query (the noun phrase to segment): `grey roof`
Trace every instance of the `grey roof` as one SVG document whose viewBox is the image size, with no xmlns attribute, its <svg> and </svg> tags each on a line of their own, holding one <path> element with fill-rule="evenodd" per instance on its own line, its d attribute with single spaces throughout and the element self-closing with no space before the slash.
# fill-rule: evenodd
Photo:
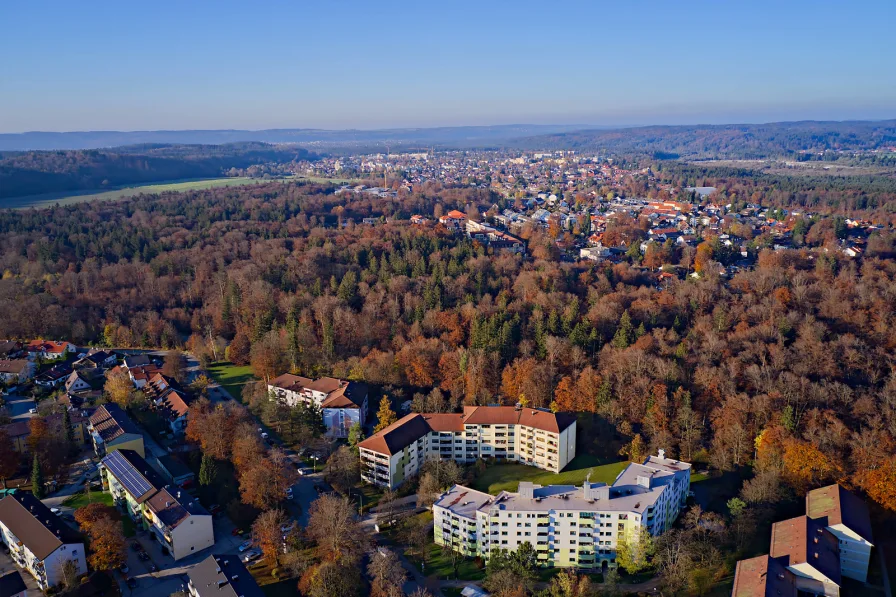
<svg viewBox="0 0 896 597">
<path fill-rule="evenodd" d="M 213 554 L 188 570 L 188 575 L 195 592 L 201 597 L 263 597 L 264 594 L 236 554 Z"/>
<path fill-rule="evenodd" d="M 448 509 L 456 515 L 471 519 L 475 519 L 475 513 L 481 507 L 489 503 L 494 499 L 492 495 L 458 485 L 455 485 L 446 492 L 443 493 L 435 503 L 436 506 Z"/>
</svg>

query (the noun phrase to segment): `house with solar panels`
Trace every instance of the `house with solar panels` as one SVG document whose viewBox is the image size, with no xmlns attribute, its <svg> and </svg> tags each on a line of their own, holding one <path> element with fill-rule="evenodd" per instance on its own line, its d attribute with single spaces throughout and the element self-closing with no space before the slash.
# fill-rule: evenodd
<svg viewBox="0 0 896 597">
<path fill-rule="evenodd" d="M 211 514 L 200 505 L 197 499 L 175 486 L 169 485 L 135 450 L 121 449 L 112 452 L 102 459 L 101 465 L 103 484 L 113 497 L 115 504 L 129 515 L 140 528 L 150 531 L 150 536 L 157 540 L 176 561 L 214 545 L 214 534 Z"/>
</svg>

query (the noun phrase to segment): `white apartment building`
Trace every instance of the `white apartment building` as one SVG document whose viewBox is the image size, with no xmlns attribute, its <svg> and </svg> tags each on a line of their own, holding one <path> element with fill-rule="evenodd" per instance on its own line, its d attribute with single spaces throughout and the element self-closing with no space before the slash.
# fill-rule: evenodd
<svg viewBox="0 0 896 597">
<path fill-rule="evenodd" d="M 633 536 L 636 528 L 656 536 L 670 528 L 686 501 L 690 485 L 691 464 L 666 458 L 661 450 L 658 456 L 648 457 L 643 464 L 631 463 L 611 485 L 585 482 L 582 487 L 562 485 L 541 486 L 522 481 L 516 493 L 503 491 L 494 496 L 457 485 L 440 496 L 433 507 L 435 543 L 450 546 L 468 556 L 488 558 L 494 549 L 514 551 L 526 541 L 535 548 L 539 565 L 551 567 L 607 568 L 616 567 L 616 547 L 620 537 Z"/>
<path fill-rule="evenodd" d="M 871 521 L 865 502 L 839 485 L 835 484 L 808 492 L 806 498 L 806 508 L 807 516 L 825 525 L 826 530 L 833 534 L 838 541 L 841 575 L 866 583 L 873 540 Z"/>
<path fill-rule="evenodd" d="M 368 389 L 366 384 L 341 380 L 329 376 L 315 380 L 287 373 L 277 377 L 268 383 L 268 391 L 289 406 L 295 406 L 300 403 L 313 404 L 321 408 L 323 421 L 329 435 L 339 438 L 345 438 L 354 424 L 365 425 L 368 403 Z"/>
<path fill-rule="evenodd" d="M 7 547 L 14 562 L 33 576 L 42 590 L 59 585 L 63 580 L 63 567 L 67 561 L 73 561 L 79 575 L 87 572 L 84 543 L 79 534 L 65 524 L 43 504 L 29 493 L 24 493 L 20 491 L 0 499 L 0 538 Z"/>
<path fill-rule="evenodd" d="M 473 462 L 480 458 L 519 462 L 554 472 L 560 472 L 575 457 L 576 435 L 576 419 L 574 415 L 557 413 L 539 409 L 504 406 L 466 406 L 463 413 L 425 414 L 413 413 L 359 443 L 362 478 L 367 482 L 393 488 L 418 472 L 428 458 L 452 459 L 460 463 Z"/>
<path fill-rule="evenodd" d="M 170 486 L 133 450 L 124 449 L 112 452 L 101 460 L 103 482 L 113 497 L 115 504 L 124 510 L 141 529 L 151 531 L 150 535 L 162 545 L 175 560 L 194 554 L 215 544 L 212 517 L 198 502 L 194 497 L 176 487 Z"/>
</svg>

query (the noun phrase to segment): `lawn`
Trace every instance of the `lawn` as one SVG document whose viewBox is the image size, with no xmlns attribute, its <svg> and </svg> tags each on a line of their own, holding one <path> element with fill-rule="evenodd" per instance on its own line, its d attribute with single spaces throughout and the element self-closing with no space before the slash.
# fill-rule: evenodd
<svg viewBox="0 0 896 597">
<path fill-rule="evenodd" d="M 435 575 L 438 579 L 458 579 L 476 581 L 485 579 L 485 570 L 478 567 L 473 559 L 467 558 L 461 558 L 458 562 L 458 574 L 455 578 L 451 557 L 443 552 L 442 547 L 432 542 L 428 547 L 428 559 L 423 565 L 418 557 L 411 556 L 407 558 L 427 577 Z"/>
<path fill-rule="evenodd" d="M 180 191 L 201 190 L 220 187 L 242 186 L 275 181 L 268 181 L 243 177 L 228 177 L 226 178 L 198 179 L 171 181 L 165 181 L 143 185 L 138 185 L 109 190 L 71 191 L 9 198 L 2 201 L 0 208 L 39 208 L 52 206 L 57 204 L 64 205 L 80 202 L 97 200 L 106 201 L 128 198 L 144 193 L 159 193 L 167 191 Z"/>
<path fill-rule="evenodd" d="M 212 364 L 207 368 L 209 375 L 225 389 L 235 401 L 240 401 L 243 387 L 246 383 L 255 379 L 250 366 L 238 366 L 228 362 L 223 361 Z"/>
<path fill-rule="evenodd" d="M 83 507 L 91 503 L 100 503 L 112 507 L 114 506 L 113 498 L 111 494 L 107 492 L 94 491 L 89 494 L 83 492 L 75 494 L 67 498 L 63 501 L 63 505 L 75 509 Z"/>
<path fill-rule="evenodd" d="M 470 486 L 474 489 L 495 495 L 503 490 L 516 492 L 520 481 L 528 481 L 542 485 L 582 485 L 590 470 L 590 481 L 612 484 L 620 472 L 628 465 L 628 461 L 606 463 L 594 456 L 584 454 L 576 457 L 562 472 L 557 474 L 519 463 L 497 464 L 489 466 Z"/>
</svg>

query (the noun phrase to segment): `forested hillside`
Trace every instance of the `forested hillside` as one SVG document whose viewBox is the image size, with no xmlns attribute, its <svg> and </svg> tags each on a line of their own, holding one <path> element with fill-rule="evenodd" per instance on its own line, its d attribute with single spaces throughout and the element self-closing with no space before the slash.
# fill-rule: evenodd
<svg viewBox="0 0 896 597">
<path fill-rule="evenodd" d="M 222 176 L 231 168 L 241 168 L 272 161 L 291 161 L 295 159 L 309 159 L 310 155 L 305 149 L 259 143 L 241 143 L 221 145 L 169 145 L 161 144 L 132 146 L 103 150 L 12 152 L 0 153 L 0 199 L 28 195 L 56 192 L 98 189 L 168 180 Z"/>
<path fill-rule="evenodd" d="M 0 214 L 0 337 L 52 337 L 117 346 L 171 346 L 184 343 L 198 355 L 226 354 L 237 363 L 250 362 L 258 376 L 267 377 L 289 370 L 311 377 L 327 374 L 379 384 L 441 390 L 446 407 L 501 402 L 597 413 L 634 441 L 631 450 L 666 448 L 670 453 L 726 471 L 752 462 L 764 474 L 753 495 L 759 501 L 834 479 L 865 488 L 875 500 L 896 506 L 896 491 L 881 480 L 895 474 L 896 420 L 896 262 L 872 257 L 859 262 L 808 249 L 761 253 L 755 271 L 742 271 L 727 281 L 716 276 L 672 282 L 660 290 L 651 271 L 628 264 L 561 263 L 550 259 L 488 254 L 480 245 L 437 228 L 412 226 L 402 220 L 368 227 L 351 224 L 367 216 L 406 216 L 495 200 L 485 191 L 430 188 L 392 199 L 336 197 L 324 187 L 272 184 L 251 188 L 227 189 Z"/>
<path fill-rule="evenodd" d="M 656 126 L 613 130 L 587 130 L 524 138 L 514 143 L 515 147 L 522 149 L 551 149 L 608 152 L 616 154 L 641 154 L 672 158 L 759 158 L 792 156 L 802 152 L 818 152 L 836 150 L 869 150 L 896 145 L 896 120 L 882 121 L 826 122 L 809 121 L 761 124 L 727 125 Z"/>
</svg>

